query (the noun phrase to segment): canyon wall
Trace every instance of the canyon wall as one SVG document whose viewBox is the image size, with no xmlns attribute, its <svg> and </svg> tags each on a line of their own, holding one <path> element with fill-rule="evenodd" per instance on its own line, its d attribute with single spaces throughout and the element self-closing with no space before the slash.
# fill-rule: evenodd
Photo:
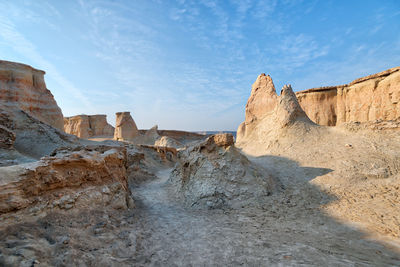
<svg viewBox="0 0 400 267">
<path fill-rule="evenodd" d="M 70 117 L 64 117 L 64 132 L 75 135 L 81 138 L 85 138 L 86 139 L 91 137 L 100 136 L 114 136 L 114 127 L 107 123 L 106 115 L 78 115 Z"/>
<path fill-rule="evenodd" d="M 295 93 L 298 99 L 300 104 L 312 121 L 318 124 L 332 126 L 341 124 L 347 122 L 352 122 L 356 121 L 363 122 L 379 120 L 393 120 L 400 117 L 400 67 L 396 67 L 382 72 L 357 79 L 348 84 L 338 86 L 315 88 L 302 91 Z"/>
<path fill-rule="evenodd" d="M 54 127 L 63 130 L 63 117 L 61 109 L 58 106 L 52 94 L 46 87 L 44 76 L 45 72 L 24 64 L 0 60 L 0 105 L 10 108 L 18 108 L 26 112 L 30 115 Z"/>
</svg>

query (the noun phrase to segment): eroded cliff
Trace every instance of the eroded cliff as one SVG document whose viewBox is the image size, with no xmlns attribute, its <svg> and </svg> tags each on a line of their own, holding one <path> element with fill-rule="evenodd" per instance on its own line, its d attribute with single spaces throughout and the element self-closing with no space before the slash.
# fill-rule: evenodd
<svg viewBox="0 0 400 267">
<path fill-rule="evenodd" d="M 0 101 L 3 106 L 10 108 L 16 107 L 26 112 L 30 115 L 54 127 L 63 130 L 63 115 L 54 98 L 50 91 L 46 87 L 44 76 L 45 72 L 24 64 L 0 60 Z"/>
<path fill-rule="evenodd" d="M 314 88 L 295 93 L 299 102 L 311 120 L 318 124 L 332 126 L 354 121 L 365 122 L 379 120 L 394 120 L 400 117 L 400 67 L 396 67 L 382 72 L 357 79 L 348 84 L 338 86 Z"/>
<path fill-rule="evenodd" d="M 106 136 L 114 136 L 114 127 L 108 124 L 107 120 L 106 115 L 78 115 L 70 117 L 64 117 L 64 132 L 75 135 L 81 138 L 85 138 L 86 139 L 91 137 Z"/>
</svg>

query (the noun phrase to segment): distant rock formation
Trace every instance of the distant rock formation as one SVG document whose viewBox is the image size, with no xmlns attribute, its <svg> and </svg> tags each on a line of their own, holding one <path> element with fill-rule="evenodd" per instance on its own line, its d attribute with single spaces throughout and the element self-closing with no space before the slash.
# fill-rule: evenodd
<svg viewBox="0 0 400 267">
<path fill-rule="evenodd" d="M 75 135 L 81 138 L 85 138 L 86 139 L 91 137 L 104 136 L 114 136 L 114 127 L 107 123 L 106 115 L 78 115 L 70 117 L 64 117 L 64 132 Z"/>
<path fill-rule="evenodd" d="M 236 208 L 249 205 L 256 205 L 264 202 L 265 198 L 277 189 L 278 181 L 264 170 L 261 170 L 251 162 L 235 148 L 232 134 L 218 134 L 209 137 L 204 141 L 191 146 L 184 150 L 178 152 L 178 162 L 171 174 L 169 181 L 173 184 L 178 196 L 180 196 L 186 204 L 191 207 L 206 208 L 221 208 L 223 207 Z"/>
<path fill-rule="evenodd" d="M 139 132 L 135 122 L 132 117 L 131 118 L 130 112 L 117 112 L 116 115 L 116 125 L 114 133 L 114 140 L 121 141 L 132 141 L 135 137 L 139 135 Z"/>
<path fill-rule="evenodd" d="M 400 117 L 400 67 L 396 67 L 382 72 L 357 79 L 348 84 L 337 86 L 314 88 L 298 92 L 296 94 L 300 104 L 311 120 L 318 124 L 322 125 L 333 126 L 348 122 L 365 122 L 379 120 L 394 120 Z"/>
<path fill-rule="evenodd" d="M 9 108 L 13 108 L 15 107 L 24 111 L 43 122 L 61 130 L 63 130 L 63 115 L 54 98 L 50 91 L 46 87 L 44 76 L 45 72 L 41 70 L 35 69 L 30 66 L 24 64 L 0 60 L 0 104 Z"/>
</svg>

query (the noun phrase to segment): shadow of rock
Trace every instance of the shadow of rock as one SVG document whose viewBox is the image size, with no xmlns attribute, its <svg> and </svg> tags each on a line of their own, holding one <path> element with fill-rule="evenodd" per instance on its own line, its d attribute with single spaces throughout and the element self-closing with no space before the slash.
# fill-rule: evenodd
<svg viewBox="0 0 400 267">
<path fill-rule="evenodd" d="M 286 189 L 279 193 L 274 193 L 262 208 L 241 208 L 233 210 L 192 210 L 179 205 L 169 193 L 170 185 L 166 182 L 168 174 L 164 171 L 153 180 L 133 188 L 132 194 L 140 197 L 141 201 L 135 210 L 108 213 L 106 210 L 86 211 L 75 214 L 49 214 L 30 223 L 20 223 L 12 226 L 0 228 L 0 265 L 7 265 L 5 260 L 15 260 L 15 263 L 31 263 L 36 260 L 48 265 L 88 265 L 129 266 L 158 265 L 199 266 L 222 265 L 235 266 L 240 265 L 253 266 L 396 266 L 400 261 L 400 253 L 388 245 L 367 238 L 365 233 L 352 226 L 343 223 L 326 214 L 320 206 L 336 200 L 335 196 L 328 194 L 312 183 L 313 179 L 321 175 L 330 175 L 333 170 L 316 167 L 303 167 L 289 159 L 277 156 L 265 156 L 250 159 L 262 167 L 275 171 L 281 178 Z"/>
</svg>

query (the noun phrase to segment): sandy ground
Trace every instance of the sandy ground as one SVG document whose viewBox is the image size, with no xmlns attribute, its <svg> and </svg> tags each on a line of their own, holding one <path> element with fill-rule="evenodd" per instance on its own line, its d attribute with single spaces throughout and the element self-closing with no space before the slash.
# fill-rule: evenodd
<svg viewBox="0 0 400 267">
<path fill-rule="evenodd" d="M 365 234 L 326 215 L 320 208 L 321 203 L 327 203 L 332 200 L 309 182 L 300 187 L 298 183 L 286 182 L 286 190 L 282 193 L 274 194 L 263 209 L 245 208 L 237 210 L 196 210 L 185 208 L 171 196 L 168 180 L 170 169 L 164 169 L 157 172 L 157 178 L 140 184 L 132 188 L 132 193 L 136 201 L 136 209 L 125 211 L 98 210 L 75 213 L 53 213 L 29 222 L 22 222 L 0 230 L 0 265 L 29 266 L 69 266 L 73 265 L 88 266 L 270 266 L 394 266 L 400 264 L 400 252 L 372 240 L 367 239 Z M 328 172 L 327 169 L 298 167 L 298 179 L 309 179 Z M 260 164 L 266 165 L 271 164 L 271 158 L 264 157 L 252 159 Z"/>
</svg>

